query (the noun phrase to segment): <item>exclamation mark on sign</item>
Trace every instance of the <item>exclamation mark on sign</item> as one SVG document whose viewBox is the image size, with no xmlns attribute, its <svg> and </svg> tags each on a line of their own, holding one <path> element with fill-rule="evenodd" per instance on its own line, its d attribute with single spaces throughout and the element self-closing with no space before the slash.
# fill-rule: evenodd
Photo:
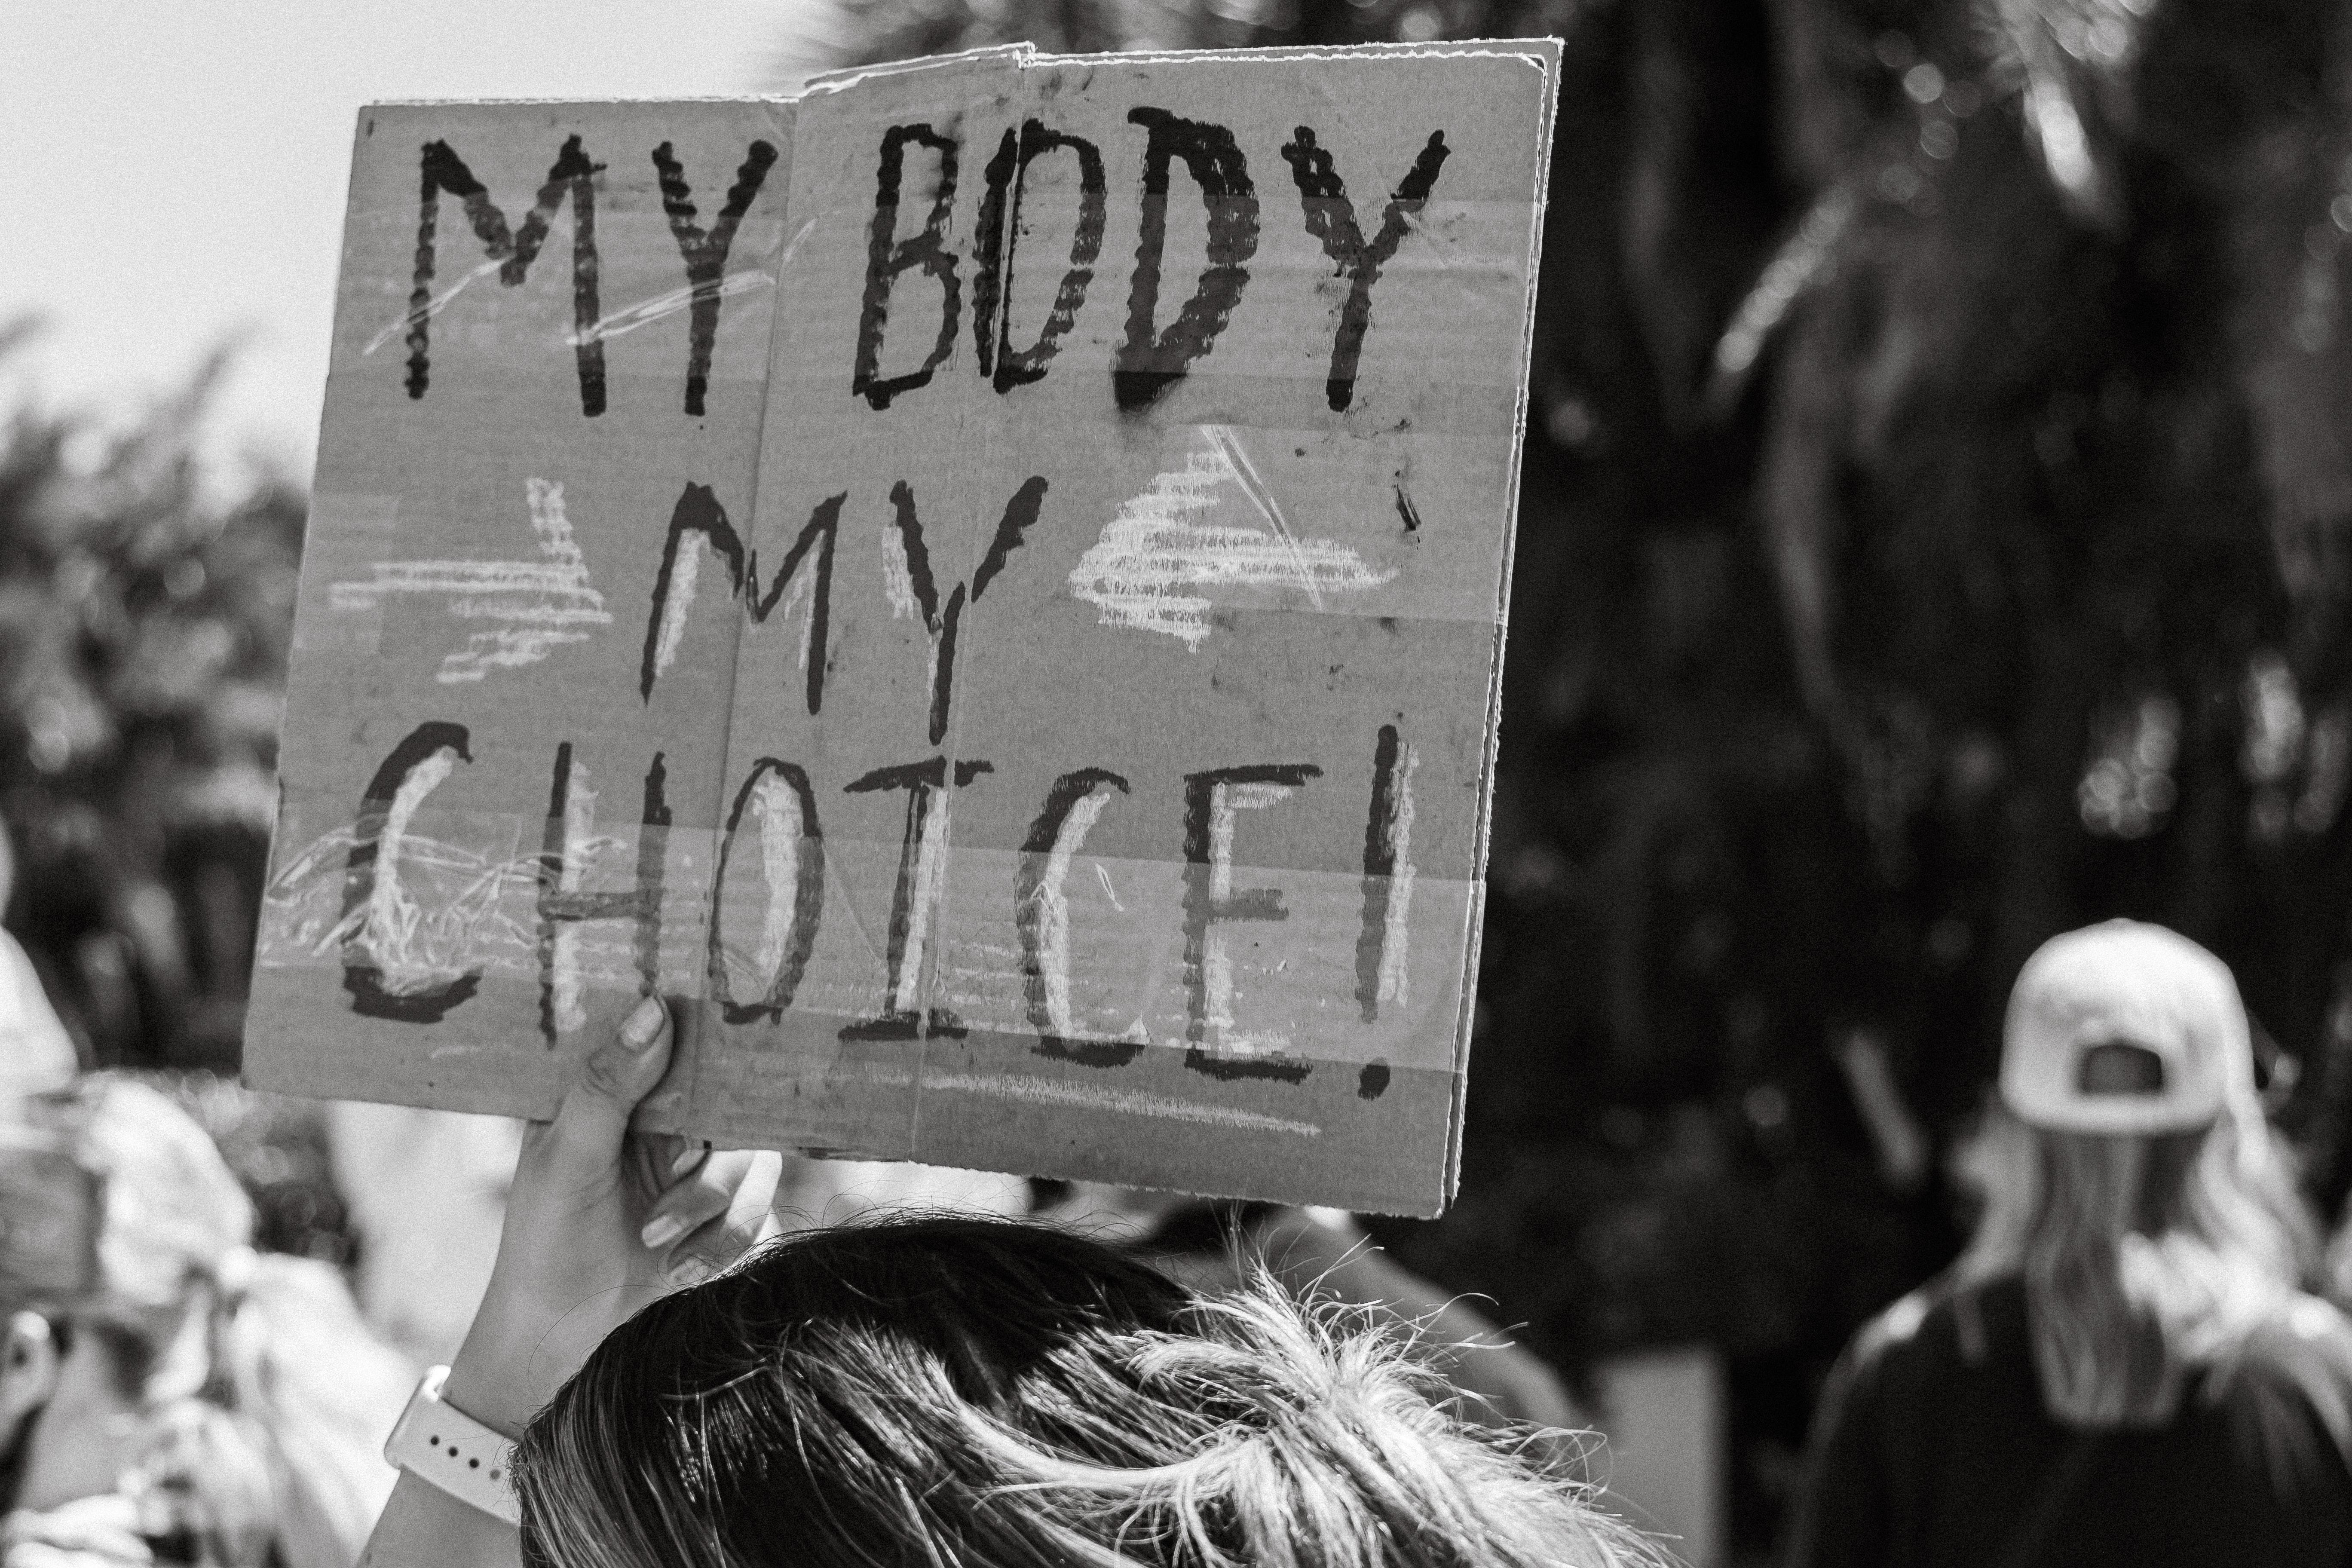
<svg viewBox="0 0 2352 1568">
<path fill-rule="evenodd" d="M 1376 1023 L 1381 1003 L 1405 1004 L 1408 999 L 1408 922 L 1414 868 L 1409 858 L 1413 813 L 1412 775 L 1418 761 L 1414 749 L 1402 741 L 1394 725 L 1382 725 L 1378 733 L 1363 862 L 1361 925 L 1357 950 L 1357 996 L 1363 1022 Z"/>
</svg>

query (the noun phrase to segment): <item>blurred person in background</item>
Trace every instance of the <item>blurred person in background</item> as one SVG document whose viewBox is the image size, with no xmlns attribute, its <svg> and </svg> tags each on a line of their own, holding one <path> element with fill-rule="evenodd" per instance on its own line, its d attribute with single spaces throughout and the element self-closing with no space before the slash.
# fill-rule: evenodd
<svg viewBox="0 0 2352 1568">
<path fill-rule="evenodd" d="M 254 1209 L 208 1136 L 161 1091 L 131 1079 L 101 1073 L 26 1102 L 0 1121 L 0 1563 L 8 1568 L 94 1568 L 111 1563 L 180 1563 L 209 1568 L 349 1568 L 395 1479 L 378 1451 L 404 1395 L 412 1368 L 366 1333 L 339 1272 L 326 1263 L 253 1251 Z"/>
<path fill-rule="evenodd" d="M 1792 1568 L 2133 1563 L 2340 1564 L 2352 1558 L 2352 1324 L 2304 1288 L 2316 1269 L 2315 1229 L 2263 1118 L 2254 1085 L 2249 1023 L 2230 971 L 2203 948 L 2161 927 L 2113 921 L 2050 940 L 2022 967 L 2007 1012 L 1996 1110 L 1969 1164 L 1985 1199 L 1972 1244 L 1948 1273 L 1889 1309 L 1859 1334 L 1824 1390 L 1789 1557 Z"/>
<path fill-rule="evenodd" d="M 71 1081 L 79 1066 L 76 1046 L 50 1002 L 34 963 L 13 934 L 0 930 L 0 1114 L 5 1114 L 29 1095 L 59 1089 Z M 16 881 L 16 856 L 5 825 L 0 823 L 0 910 L 8 906 Z"/>
</svg>

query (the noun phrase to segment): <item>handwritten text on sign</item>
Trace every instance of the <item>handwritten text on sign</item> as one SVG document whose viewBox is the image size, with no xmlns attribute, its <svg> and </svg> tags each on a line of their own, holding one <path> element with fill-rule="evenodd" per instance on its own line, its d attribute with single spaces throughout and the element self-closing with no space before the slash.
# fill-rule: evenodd
<svg viewBox="0 0 2352 1568">
<path fill-rule="evenodd" d="M 583 1047 L 646 990 L 687 1004 L 687 1048 L 652 1118 L 712 1138 L 1427 1213 L 1449 1190 L 1465 1051 L 1528 297 L 1552 72 L 1548 46 L 1055 61 L 1005 50 L 833 84 L 795 103 L 392 106 L 363 112 L 282 765 L 284 805 L 257 973 L 247 1072 L 275 1088 L 543 1113 Z"/>
</svg>

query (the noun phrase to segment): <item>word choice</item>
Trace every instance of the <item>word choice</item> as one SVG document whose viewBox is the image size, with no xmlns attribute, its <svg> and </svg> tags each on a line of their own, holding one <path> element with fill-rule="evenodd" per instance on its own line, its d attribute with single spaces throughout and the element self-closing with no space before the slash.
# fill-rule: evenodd
<svg viewBox="0 0 2352 1568">
<path fill-rule="evenodd" d="M 819 936 L 824 905 L 825 859 L 818 787 L 803 767 L 773 756 L 755 760 L 732 795 L 713 872 L 707 951 L 708 997 L 729 1024 L 776 1022 L 793 1004 Z M 1286 920 L 1280 889 L 1234 889 L 1233 838 L 1237 813 L 1275 805 L 1324 775 L 1317 763 L 1275 762 L 1185 773 L 1181 831 L 1187 1065 L 1211 1077 L 1303 1080 L 1310 1065 L 1284 1056 L 1212 1053 L 1208 1028 L 1231 1023 L 1232 988 L 1219 930 L 1231 922 Z M 411 902 L 398 884 L 407 826 L 431 794 L 473 758 L 467 727 L 438 720 L 420 724 L 385 755 L 362 796 L 346 863 L 341 913 L 343 984 L 358 1014 L 401 1023 L 434 1024 L 477 994 L 482 971 L 388 985 L 375 955 L 386 926 Z M 656 990 L 669 808 L 665 754 L 656 753 L 645 773 L 634 885 L 620 890 L 582 890 L 594 831 L 572 742 L 556 746 L 536 900 L 542 1030 L 551 1046 L 562 1028 L 577 1027 L 583 984 L 572 936 L 584 921 L 628 922 L 643 987 Z M 1013 900 L 1028 1016 L 1041 1054 L 1099 1067 L 1121 1066 L 1144 1047 L 1135 1040 L 1079 1038 L 1070 1008 L 1067 868 L 1106 806 L 1132 789 L 1129 779 L 1102 767 L 1078 767 L 1055 778 L 1025 835 Z M 843 794 L 903 793 L 906 816 L 885 956 L 884 1007 L 841 1027 L 844 1041 L 962 1037 L 967 1026 L 951 1011 L 921 1004 L 924 946 L 944 877 L 950 797 L 996 771 L 989 761 L 935 756 L 869 771 L 840 786 Z M 1411 864 L 1412 749 L 1390 724 L 1375 736 L 1362 859 L 1362 914 L 1357 949 L 1355 999 L 1366 1025 L 1400 994 Z M 730 877 L 764 879 L 757 940 L 729 942 L 724 921 Z M 768 971 L 756 995 L 740 994 L 721 955 L 730 951 L 761 954 Z"/>
</svg>

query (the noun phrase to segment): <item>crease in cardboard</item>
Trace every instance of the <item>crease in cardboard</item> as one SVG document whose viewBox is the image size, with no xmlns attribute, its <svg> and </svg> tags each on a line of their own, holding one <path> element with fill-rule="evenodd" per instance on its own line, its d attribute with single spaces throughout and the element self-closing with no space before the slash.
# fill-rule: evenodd
<svg viewBox="0 0 2352 1568">
<path fill-rule="evenodd" d="M 759 538 L 760 474 L 769 400 L 774 382 L 775 346 L 784 314 L 782 300 L 785 272 L 818 220 L 807 217 L 793 230 L 790 197 L 798 126 L 796 103 L 764 105 L 761 114 L 777 146 L 776 165 L 762 179 L 760 197 L 774 204 L 776 218 L 791 236 L 765 265 L 779 302 L 769 311 L 767 338 L 756 361 L 765 368 L 747 427 L 753 435 L 743 496 L 745 539 Z M 728 795 L 732 728 L 718 747 L 720 764 L 709 797 L 713 840 L 709 858 L 709 884 L 701 900 L 700 947 L 705 959 L 698 984 L 688 993 L 698 1003 L 709 1002 L 711 988 L 725 982 L 714 937 L 721 932 L 724 842 L 716 837 Z M 677 1037 L 678 1049 L 666 1081 L 679 1121 L 689 1124 L 702 1102 L 705 1061 L 711 1047 L 710 1005 L 695 1005 Z M 730 714 L 747 634 L 765 615 L 757 614 L 757 557 L 746 557 L 741 610 L 730 645 L 723 711 Z M 802 844 L 791 855 L 796 897 L 801 856 L 819 853 L 818 847 Z M 814 610 L 804 618 L 802 663 L 805 667 L 809 641 L 816 629 Z M 773 816 L 761 817 L 763 870 L 770 853 L 766 842 Z M 819 571 L 830 566 L 829 555 L 817 562 Z M 782 894 L 772 881 L 771 904 Z M 710 544 L 708 535 L 700 535 L 697 545 Z"/>
</svg>

